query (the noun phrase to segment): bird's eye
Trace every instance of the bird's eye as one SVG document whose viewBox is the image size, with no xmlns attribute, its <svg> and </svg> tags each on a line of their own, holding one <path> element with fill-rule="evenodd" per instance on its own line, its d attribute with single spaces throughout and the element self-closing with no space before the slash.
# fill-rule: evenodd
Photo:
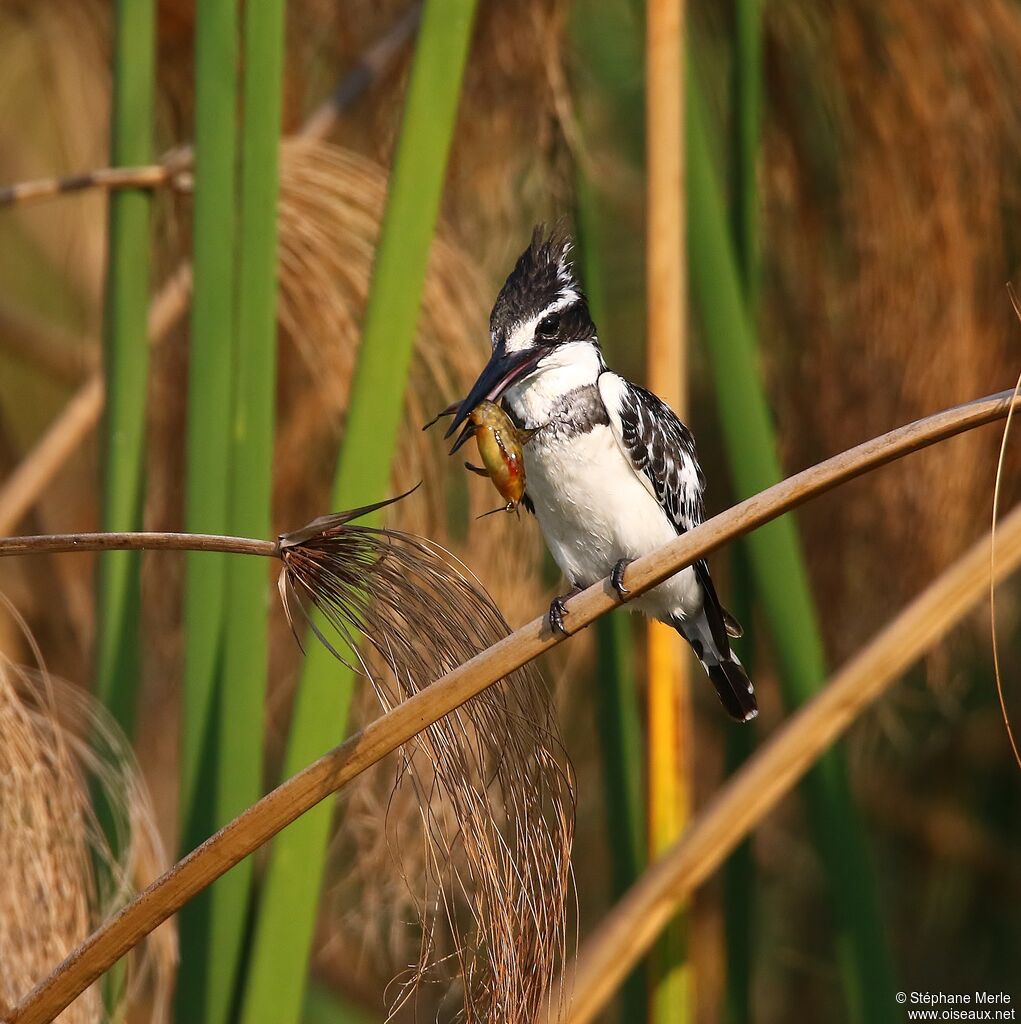
<svg viewBox="0 0 1021 1024">
<path fill-rule="evenodd" d="M 555 338 L 560 326 L 561 319 L 559 313 L 551 313 L 542 319 L 538 324 L 536 328 L 536 335 L 543 338 L 550 339 Z"/>
</svg>

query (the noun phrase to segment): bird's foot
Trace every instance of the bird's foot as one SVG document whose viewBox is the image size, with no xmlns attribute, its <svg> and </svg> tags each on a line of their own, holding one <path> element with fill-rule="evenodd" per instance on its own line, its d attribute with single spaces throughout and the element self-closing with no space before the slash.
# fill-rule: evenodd
<svg viewBox="0 0 1021 1024">
<path fill-rule="evenodd" d="M 619 599 L 623 600 L 631 593 L 630 589 L 625 586 L 623 581 L 624 573 L 631 560 L 627 559 L 621 559 L 614 565 L 610 575 L 610 582 Z"/>
<path fill-rule="evenodd" d="M 559 633 L 566 636 L 569 632 L 564 624 L 564 617 L 567 612 L 565 600 L 577 593 L 577 590 L 572 590 L 566 595 L 555 597 L 551 602 L 548 613 L 548 622 L 552 633 Z"/>
</svg>

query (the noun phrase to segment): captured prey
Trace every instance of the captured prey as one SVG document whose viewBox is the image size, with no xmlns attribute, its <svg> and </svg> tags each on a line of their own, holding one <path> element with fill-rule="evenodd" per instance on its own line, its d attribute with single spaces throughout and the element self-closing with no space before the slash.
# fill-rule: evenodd
<svg viewBox="0 0 1021 1024">
<path fill-rule="evenodd" d="M 525 493 L 525 473 L 523 448 L 541 428 L 523 429 L 516 427 L 504 409 L 491 401 L 484 400 L 469 412 L 461 433 L 451 450 L 452 455 L 473 435 L 484 467 L 479 467 L 465 461 L 465 469 L 490 479 L 507 504 L 484 514 L 502 511 L 517 511 Z M 458 411 L 460 403 L 454 403 L 422 428 L 427 429 L 445 415 L 452 415 Z"/>
<path fill-rule="evenodd" d="M 499 293 L 490 318 L 492 357 L 454 417 L 446 436 L 450 437 L 482 402 L 501 402 L 520 429 L 537 431 L 523 450 L 527 484 L 523 502 L 535 513 L 552 556 L 576 592 L 608 576 L 619 596 L 626 597 L 626 565 L 704 521 L 704 479 L 691 433 L 670 408 L 654 394 L 607 369 L 586 300 L 570 262 L 571 242 L 561 231 L 538 229 Z M 742 634 L 737 622 L 722 606 L 703 558 L 631 602 L 637 609 L 675 628 L 689 643 L 708 674 L 725 709 L 735 720 L 748 721 L 758 713 L 751 684 L 729 640 Z M 550 628 L 565 632 L 565 596 L 554 600 L 549 611 Z"/>
</svg>

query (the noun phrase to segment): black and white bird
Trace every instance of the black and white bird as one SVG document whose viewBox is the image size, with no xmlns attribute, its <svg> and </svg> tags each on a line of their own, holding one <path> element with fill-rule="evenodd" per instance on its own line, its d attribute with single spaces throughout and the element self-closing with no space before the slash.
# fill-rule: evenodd
<svg viewBox="0 0 1021 1024">
<path fill-rule="evenodd" d="M 497 297 L 490 319 L 492 357 L 456 414 L 447 436 L 453 434 L 480 400 L 501 401 L 519 426 L 536 431 L 524 450 L 527 507 L 534 512 L 552 556 L 576 592 L 609 575 L 620 596 L 627 595 L 624 576 L 628 562 L 651 551 L 702 522 L 704 481 L 691 432 L 665 403 L 650 392 L 607 369 L 589 309 L 570 262 L 571 240 L 557 229 L 547 233 L 538 227 Z M 700 560 L 631 603 L 641 611 L 673 627 L 688 641 L 708 674 L 728 714 L 746 722 L 758 713 L 752 685 L 729 643 L 742 630 L 720 603 L 705 560 Z M 564 632 L 565 597 L 554 599 L 549 614 L 550 628 Z"/>
</svg>

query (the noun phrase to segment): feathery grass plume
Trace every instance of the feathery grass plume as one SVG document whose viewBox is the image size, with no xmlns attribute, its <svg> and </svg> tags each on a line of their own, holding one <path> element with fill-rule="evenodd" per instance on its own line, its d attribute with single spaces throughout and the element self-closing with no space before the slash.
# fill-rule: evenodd
<svg viewBox="0 0 1021 1024">
<path fill-rule="evenodd" d="M 566 958 L 570 860 L 575 814 L 573 775 L 561 745 L 549 695 L 538 672 L 526 666 L 431 726 L 401 751 L 396 786 L 409 785 L 416 795 L 424 845 L 423 874 L 407 880 L 415 894 L 420 943 L 415 962 L 395 981 L 390 999 L 392 1015 L 417 998 L 422 984 L 446 981 L 458 990 L 462 1008 L 457 1018 L 466 1022 L 530 1021 L 543 1009 Z M 503 616 L 470 572 L 436 544 L 399 532 L 356 526 L 350 520 L 380 505 L 322 518 L 281 539 L 281 596 L 288 611 L 320 609 L 336 636 L 316 635 L 341 660 L 357 657 L 384 712 L 508 633 Z M 399 828 L 391 844 L 398 859 L 412 840 Z M 438 940 L 447 931 L 453 940 L 449 948 Z"/>
<path fill-rule="evenodd" d="M 52 678 L 45 670 L 21 667 L 0 653 L 0 819 L 18 826 L 0 828 L 0 877 L 0 1012 L 11 1006 L 99 924 L 167 866 L 148 795 L 127 742 L 108 713 L 82 689 Z M 116 994 L 113 1017 L 142 1005 L 154 1023 L 167 1019 L 177 958 L 176 935 L 170 924 L 162 926 L 130 961 L 124 987 Z M 63 1024 L 90 1024 L 105 1019 L 99 985 L 91 987 L 58 1018 Z M 114 856 L 104 831 L 94 816 L 88 782 L 95 779 L 111 811 L 119 853 Z"/>
<path fill-rule="evenodd" d="M 302 521 L 312 509 L 326 505 L 337 434 L 346 409 L 387 185 L 386 171 L 374 162 L 329 143 L 290 139 L 284 144 L 280 204 L 280 322 L 283 330 L 274 505 L 277 523 Z M 542 584 L 531 570 L 539 565 L 540 540 L 534 524 L 501 515 L 477 524 L 474 518 L 492 507 L 492 488 L 468 480 L 459 460 L 449 459 L 438 432 L 423 433 L 420 428 L 440 406 L 467 391 L 489 354 L 488 311 L 495 289 L 442 224 L 433 242 L 406 402 L 404 431 L 394 459 L 393 481 L 423 479 L 422 500 L 394 506 L 394 525 L 410 532 L 428 534 L 468 558 L 511 620 L 527 614 L 542 599 Z M 450 522 L 450 494 L 465 487 L 467 504 L 463 525 Z"/>
</svg>

